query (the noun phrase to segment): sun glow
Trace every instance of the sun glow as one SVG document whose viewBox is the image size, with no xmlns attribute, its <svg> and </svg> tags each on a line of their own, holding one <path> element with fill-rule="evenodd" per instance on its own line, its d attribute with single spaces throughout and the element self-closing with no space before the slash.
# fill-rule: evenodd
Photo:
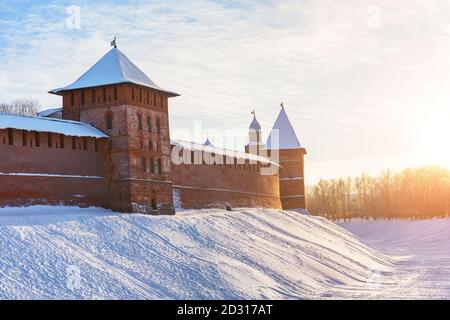
<svg viewBox="0 0 450 320">
<path fill-rule="evenodd" d="M 420 156 L 425 161 L 431 164 L 436 164 L 445 166 L 450 168 L 450 111 L 445 111 L 447 112 L 433 114 L 421 122 L 421 127 L 418 131 L 419 136 L 418 141 L 418 151 L 421 155 Z"/>
</svg>

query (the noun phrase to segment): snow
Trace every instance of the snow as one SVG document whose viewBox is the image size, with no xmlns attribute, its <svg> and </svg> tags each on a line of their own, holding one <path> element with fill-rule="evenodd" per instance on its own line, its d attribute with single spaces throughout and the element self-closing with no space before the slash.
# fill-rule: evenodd
<svg viewBox="0 0 450 320">
<path fill-rule="evenodd" d="M 261 131 L 261 127 L 259 123 L 256 119 L 256 117 L 254 117 L 253 120 L 250 125 L 249 129 L 252 130 L 257 131 Z"/>
<path fill-rule="evenodd" d="M 42 117 L 47 117 L 55 113 L 58 113 L 59 116 L 61 113 L 61 117 L 58 118 L 62 118 L 62 114 L 63 108 L 61 107 L 58 108 L 45 109 L 45 110 L 39 112 L 37 115 L 37 116 Z"/>
<path fill-rule="evenodd" d="M 164 89 L 158 86 L 117 48 L 113 48 L 107 53 L 95 64 L 75 82 L 65 87 L 51 90 L 50 93 L 57 94 L 66 91 L 86 88 L 125 83 L 133 83 L 165 92 L 172 96 L 178 96 L 178 94 Z"/>
<path fill-rule="evenodd" d="M 283 106 L 276 120 L 272 130 L 269 136 L 265 147 L 269 150 L 297 149 L 302 148 L 294 130 Z"/>
<path fill-rule="evenodd" d="M 368 244 L 392 256 L 402 256 L 407 258 L 396 266 L 395 278 L 397 282 L 385 288 L 380 292 L 374 292 L 373 298 L 416 299 L 450 299 L 450 218 L 446 219 L 438 219 L 418 221 L 397 220 L 357 221 L 342 223 L 340 225 L 362 239 Z"/>
<path fill-rule="evenodd" d="M 105 138 L 109 137 L 105 133 L 88 124 L 80 122 L 50 118 L 4 114 L 0 114 L 0 129 L 6 129 L 11 128 L 21 130 L 44 132 L 49 132 L 61 134 L 69 136 L 86 137 Z"/>
<path fill-rule="evenodd" d="M 450 219 L 421 222 L 357 222 L 341 225 L 363 237 L 363 241 L 339 226 L 323 218 L 308 216 L 306 212 L 241 208 L 231 212 L 216 209 L 202 210 L 186 210 L 174 216 L 148 216 L 136 214 L 121 214 L 99 208 L 35 206 L 31 207 L 0 209 L 0 298 L 7 299 L 248 299 L 270 299 L 399 298 L 429 298 L 450 297 L 449 282 L 449 254 Z"/>
<path fill-rule="evenodd" d="M 207 145 L 206 142 L 203 144 L 198 143 L 179 140 L 171 140 L 171 144 L 174 146 L 178 146 L 183 149 L 193 151 L 199 151 L 213 154 L 218 155 L 222 155 L 227 157 L 240 159 L 245 160 L 257 161 L 264 164 L 270 164 L 274 165 L 278 167 L 279 165 L 275 163 L 264 157 L 248 153 L 216 147 L 211 144 Z"/>
</svg>

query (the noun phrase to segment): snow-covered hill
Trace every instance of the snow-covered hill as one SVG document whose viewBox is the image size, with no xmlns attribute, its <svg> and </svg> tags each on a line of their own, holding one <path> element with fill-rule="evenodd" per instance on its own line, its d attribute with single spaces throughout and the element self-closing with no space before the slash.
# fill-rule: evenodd
<svg viewBox="0 0 450 320">
<path fill-rule="evenodd" d="M 218 210 L 184 212 L 175 216 L 157 217 L 121 214 L 98 208 L 81 209 L 72 207 L 58 207 L 39 206 L 26 208 L 0 208 L 0 298 L 25 298 L 29 299 L 78 298 L 89 299 L 118 298 L 182 299 L 265 298 L 356 298 L 396 296 L 396 292 L 404 294 L 399 283 L 410 284 L 414 279 L 414 271 L 398 273 L 399 266 L 412 258 L 387 256 L 363 243 L 350 233 L 325 219 L 307 216 L 293 211 L 246 209 L 233 212 Z"/>
</svg>

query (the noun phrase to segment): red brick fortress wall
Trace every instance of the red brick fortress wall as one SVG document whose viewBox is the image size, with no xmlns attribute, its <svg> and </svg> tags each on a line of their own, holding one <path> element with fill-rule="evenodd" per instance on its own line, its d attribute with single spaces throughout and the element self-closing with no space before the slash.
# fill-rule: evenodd
<svg viewBox="0 0 450 320">
<path fill-rule="evenodd" d="M 15 205 L 48 204 L 62 204 L 86 206 L 92 205 L 108 207 L 107 180 L 106 182 L 104 163 L 106 148 L 106 139 L 71 137 L 57 134 L 39 133 L 12 129 L 8 130 L 0 130 L 0 206 Z"/>
<path fill-rule="evenodd" d="M 279 183 L 278 174 L 272 175 L 262 175 L 255 165 L 236 165 L 184 164 L 179 165 L 172 164 L 172 178 L 174 198 L 174 204 L 176 208 L 213 208 L 217 207 L 222 208 L 227 204 L 233 207 L 254 207 L 281 208 L 279 193 Z"/>
</svg>

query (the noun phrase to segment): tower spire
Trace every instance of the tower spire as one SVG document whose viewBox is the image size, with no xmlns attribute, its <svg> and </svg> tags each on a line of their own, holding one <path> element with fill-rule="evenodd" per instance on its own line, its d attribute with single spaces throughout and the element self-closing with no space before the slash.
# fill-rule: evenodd
<svg viewBox="0 0 450 320">
<path fill-rule="evenodd" d="M 116 37 L 115 35 L 113 41 L 111 41 L 111 46 L 114 46 L 112 47 L 117 48 Z"/>
</svg>

